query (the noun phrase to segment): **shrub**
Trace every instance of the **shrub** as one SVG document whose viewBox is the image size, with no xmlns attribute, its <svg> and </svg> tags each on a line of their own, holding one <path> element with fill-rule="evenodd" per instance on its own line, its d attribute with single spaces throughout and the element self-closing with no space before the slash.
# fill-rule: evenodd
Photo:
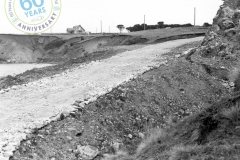
<svg viewBox="0 0 240 160">
<path fill-rule="evenodd" d="M 161 138 L 166 136 L 166 134 L 162 129 L 156 128 L 157 129 L 153 129 L 149 130 L 147 135 L 145 139 L 143 140 L 142 141 L 138 147 L 136 151 L 136 156 L 140 155 L 143 151 L 146 148 L 152 144 L 160 140 Z"/>
<path fill-rule="evenodd" d="M 230 108 L 223 111 L 222 114 L 224 117 L 230 120 L 234 123 L 238 122 L 240 115 L 240 107 L 238 102 L 236 105 Z"/>
</svg>

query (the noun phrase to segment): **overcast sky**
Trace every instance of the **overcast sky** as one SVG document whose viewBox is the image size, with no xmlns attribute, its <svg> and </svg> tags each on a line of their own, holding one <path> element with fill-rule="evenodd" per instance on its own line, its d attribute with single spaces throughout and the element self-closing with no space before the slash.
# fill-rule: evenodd
<svg viewBox="0 0 240 160">
<path fill-rule="evenodd" d="M 109 32 L 109 25 L 111 32 L 118 32 L 117 25 L 122 24 L 126 27 L 132 26 L 136 24 L 142 24 L 144 19 L 144 15 L 146 15 L 146 24 L 150 25 L 157 24 L 157 22 L 162 21 L 166 24 L 178 24 L 193 23 L 194 16 L 194 6 L 197 10 L 197 17 L 196 24 L 201 25 L 205 22 L 212 23 L 212 20 L 216 14 L 219 7 L 223 2 L 220 0 L 62 0 L 62 12 L 60 17 L 57 23 L 52 27 L 53 32 L 66 32 L 66 28 L 72 27 L 75 25 L 81 24 L 87 31 L 93 32 L 100 31 L 100 22 L 102 19 L 103 27 L 103 32 Z M 4 11 L 4 1 L 6 0 L 1 0 L 1 4 L 0 15 L 1 18 L 0 33 L 20 33 L 8 21 Z"/>
</svg>

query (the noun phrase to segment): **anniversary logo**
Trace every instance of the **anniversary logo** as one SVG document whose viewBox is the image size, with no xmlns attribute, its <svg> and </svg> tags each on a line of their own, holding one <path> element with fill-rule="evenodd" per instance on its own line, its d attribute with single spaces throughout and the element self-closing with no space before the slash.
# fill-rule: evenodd
<svg viewBox="0 0 240 160">
<path fill-rule="evenodd" d="M 31 34 L 40 33 L 45 31 L 49 29 L 55 24 L 59 17 L 61 12 L 61 0 L 5 0 L 5 11 L 8 18 L 8 19 L 15 28 L 25 33 Z"/>
</svg>

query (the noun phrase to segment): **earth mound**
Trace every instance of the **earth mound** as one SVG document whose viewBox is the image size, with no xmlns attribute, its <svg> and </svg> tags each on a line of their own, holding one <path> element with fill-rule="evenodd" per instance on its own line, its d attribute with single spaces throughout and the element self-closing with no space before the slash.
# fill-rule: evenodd
<svg viewBox="0 0 240 160">
<path fill-rule="evenodd" d="M 93 52 L 102 46 L 107 46 L 122 45 L 123 41 L 128 42 L 129 36 L 108 36 L 94 37 L 88 36 L 82 37 L 84 36 L 78 36 L 68 39 L 55 36 L 50 36 L 28 35 L 0 35 L 0 62 L 3 63 L 54 63 L 65 62 L 75 58 L 83 57 Z M 132 43 L 139 43 L 139 40 L 135 42 Z M 145 41 L 143 39 L 140 43 Z"/>
</svg>

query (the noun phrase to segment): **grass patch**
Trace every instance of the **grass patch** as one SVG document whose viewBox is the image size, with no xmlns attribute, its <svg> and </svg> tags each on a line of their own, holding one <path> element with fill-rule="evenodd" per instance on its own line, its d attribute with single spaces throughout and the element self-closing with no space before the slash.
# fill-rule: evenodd
<svg viewBox="0 0 240 160">
<path fill-rule="evenodd" d="M 188 146 L 182 145 L 178 145 L 180 146 L 174 146 L 169 152 L 169 160 L 181 160 L 196 159 L 199 154 L 200 153 L 201 153 L 204 147 L 196 145 L 186 145 Z"/>
<path fill-rule="evenodd" d="M 158 129 L 153 129 L 149 130 L 149 131 L 145 139 L 144 138 L 138 147 L 136 151 L 136 155 L 134 156 L 138 156 L 143 152 L 144 152 L 146 148 L 152 144 L 157 142 L 161 143 L 162 136 L 163 137 L 167 136 L 166 135 L 166 132 L 165 134 L 164 130 L 157 128 Z"/>
<path fill-rule="evenodd" d="M 188 117 L 182 120 L 176 124 L 171 124 L 172 126 L 164 130 L 162 129 L 155 129 L 149 130 L 148 135 L 142 141 L 136 150 L 136 154 L 134 155 L 132 159 L 142 160 L 149 159 L 174 160 L 193 160 L 208 159 L 213 160 L 218 159 L 237 160 L 240 155 L 240 140 L 239 127 L 240 107 L 239 103 L 240 99 L 240 96 L 221 100 L 220 102 L 216 103 L 209 107 L 204 109 L 197 114 Z"/>
<path fill-rule="evenodd" d="M 237 123 L 239 121 L 240 113 L 240 107 L 238 102 L 236 105 L 230 108 L 223 111 L 222 114 L 224 117 L 230 120 L 231 120 L 232 123 Z"/>
</svg>

